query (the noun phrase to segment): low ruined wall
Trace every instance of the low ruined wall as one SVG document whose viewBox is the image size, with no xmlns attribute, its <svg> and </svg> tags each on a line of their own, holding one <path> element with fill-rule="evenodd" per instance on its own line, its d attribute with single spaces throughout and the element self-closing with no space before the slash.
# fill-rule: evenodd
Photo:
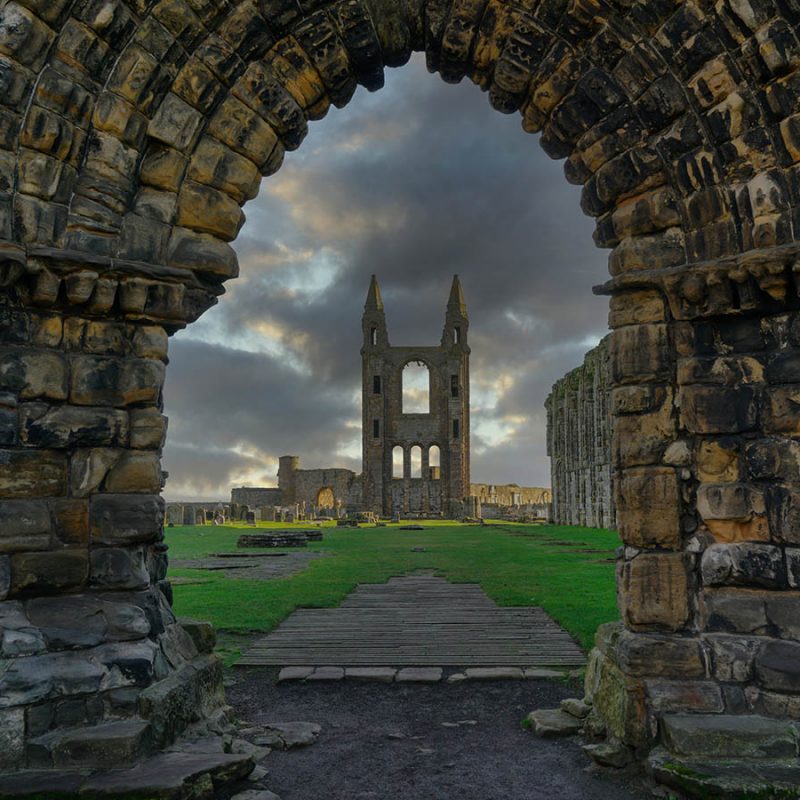
<svg viewBox="0 0 800 800">
<path fill-rule="evenodd" d="M 241 506 L 245 505 L 251 508 L 259 506 L 278 506 L 282 505 L 282 492 L 279 488 L 241 487 L 231 489 L 231 505 Z"/>
<path fill-rule="evenodd" d="M 553 521 L 557 524 L 585 525 L 591 527 L 616 528 L 616 514 L 613 501 L 611 473 L 611 428 L 608 341 L 607 336 L 598 346 L 586 354 L 583 364 L 555 383 L 546 403 L 548 423 L 547 436 L 547 452 L 551 459 Z"/>
<path fill-rule="evenodd" d="M 482 504 L 488 504 L 500 506 L 545 505 L 551 502 L 552 496 L 550 489 L 539 487 L 523 487 L 516 484 L 510 484 L 502 485 L 492 484 L 470 483 L 470 494 L 478 497 Z"/>
</svg>

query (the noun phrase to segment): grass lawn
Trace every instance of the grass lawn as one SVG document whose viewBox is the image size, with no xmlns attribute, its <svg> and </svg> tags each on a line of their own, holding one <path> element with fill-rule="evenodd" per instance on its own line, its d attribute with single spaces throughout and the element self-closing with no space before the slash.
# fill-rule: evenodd
<svg viewBox="0 0 800 800">
<path fill-rule="evenodd" d="M 182 578 L 174 588 L 176 614 L 211 621 L 219 630 L 244 633 L 271 630 L 297 607 L 329 607 L 337 605 L 358 583 L 375 583 L 419 569 L 429 569 L 454 582 L 476 582 L 501 606 L 541 606 L 578 639 L 584 648 L 590 648 L 596 626 L 617 618 L 613 558 L 619 539 L 616 532 L 576 527 L 497 523 L 486 526 L 424 521 L 425 531 L 402 531 L 395 525 L 354 529 L 325 528 L 323 542 L 311 542 L 308 548 L 330 553 L 333 557 L 314 560 L 305 571 L 288 578 L 266 581 L 230 579 L 218 572 L 187 569 L 170 569 L 170 578 Z M 235 551 L 237 537 L 253 526 L 184 526 L 165 529 L 172 559 L 197 557 L 216 552 Z M 307 524 L 262 523 L 259 528 L 309 528 Z M 239 655 L 236 647 L 223 654 L 229 664 Z M 413 552 L 412 548 L 424 548 L 424 552 Z"/>
<path fill-rule="evenodd" d="M 170 578 L 180 578 L 174 589 L 176 614 L 211 621 L 218 630 L 239 633 L 270 630 L 299 606 L 323 607 L 336 606 L 358 583 L 381 583 L 393 576 L 428 568 L 454 582 L 479 583 L 490 597 L 502 606 L 541 606 L 588 649 L 598 624 L 617 619 L 613 558 L 620 539 L 614 531 L 550 525 L 491 524 L 486 526 L 424 521 L 424 531 L 402 531 L 395 525 L 349 529 L 326 527 L 324 541 L 309 543 L 309 549 L 331 553 L 333 557 L 314 560 L 306 570 L 292 577 L 266 581 L 231 579 L 218 572 L 189 569 L 170 569 Z M 254 528 L 240 525 L 208 526 L 201 525 L 166 528 L 171 559 L 194 558 L 217 552 L 235 552 L 237 537 Z M 306 529 L 308 524 L 263 523 L 259 528 Z M 229 664 L 240 654 L 235 646 L 222 653 Z M 424 552 L 413 552 L 413 548 L 424 548 Z"/>
</svg>

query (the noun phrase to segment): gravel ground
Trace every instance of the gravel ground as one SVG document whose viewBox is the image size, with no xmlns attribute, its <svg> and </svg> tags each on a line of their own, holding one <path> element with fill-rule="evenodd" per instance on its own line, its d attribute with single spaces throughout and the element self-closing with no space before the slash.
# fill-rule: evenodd
<svg viewBox="0 0 800 800">
<path fill-rule="evenodd" d="M 638 800 L 652 796 L 640 778 L 591 768 L 576 739 L 541 740 L 521 728 L 521 719 L 536 707 L 555 707 L 562 698 L 581 695 L 580 685 L 549 681 L 505 681 L 423 685 L 381 684 L 346 682 L 275 685 L 277 670 L 264 668 L 235 669 L 236 684 L 227 689 L 228 700 L 241 719 L 256 723 L 303 721 L 319 723 L 323 729 L 318 741 L 310 747 L 285 752 L 275 751 L 262 763 L 271 771 L 267 786 L 284 800 L 547 800 Z"/>
</svg>

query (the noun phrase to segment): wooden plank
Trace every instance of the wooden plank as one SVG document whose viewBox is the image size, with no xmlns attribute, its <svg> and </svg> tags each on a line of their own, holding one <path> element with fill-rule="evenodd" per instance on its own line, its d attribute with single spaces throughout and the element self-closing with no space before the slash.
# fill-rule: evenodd
<svg viewBox="0 0 800 800">
<path fill-rule="evenodd" d="M 359 585 L 336 609 L 299 609 L 291 615 L 272 633 L 255 643 L 239 661 L 240 665 L 379 666 L 581 666 L 586 662 L 582 651 L 569 635 L 540 608 L 522 607 L 499 607 L 475 584 L 452 584 L 433 575 L 390 579 L 386 584 Z"/>
</svg>

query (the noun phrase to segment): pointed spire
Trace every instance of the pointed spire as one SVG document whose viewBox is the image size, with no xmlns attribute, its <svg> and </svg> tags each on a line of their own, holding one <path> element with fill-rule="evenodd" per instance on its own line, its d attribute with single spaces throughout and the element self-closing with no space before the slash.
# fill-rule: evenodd
<svg viewBox="0 0 800 800">
<path fill-rule="evenodd" d="M 378 283 L 375 275 L 373 273 L 371 280 L 365 305 L 365 310 L 374 310 L 383 311 L 384 308 Z"/>
<path fill-rule="evenodd" d="M 452 285 L 448 302 L 447 307 L 449 311 L 455 310 L 465 317 L 467 316 L 467 311 L 464 296 L 458 275 L 456 274 L 453 279 Z"/>
</svg>

